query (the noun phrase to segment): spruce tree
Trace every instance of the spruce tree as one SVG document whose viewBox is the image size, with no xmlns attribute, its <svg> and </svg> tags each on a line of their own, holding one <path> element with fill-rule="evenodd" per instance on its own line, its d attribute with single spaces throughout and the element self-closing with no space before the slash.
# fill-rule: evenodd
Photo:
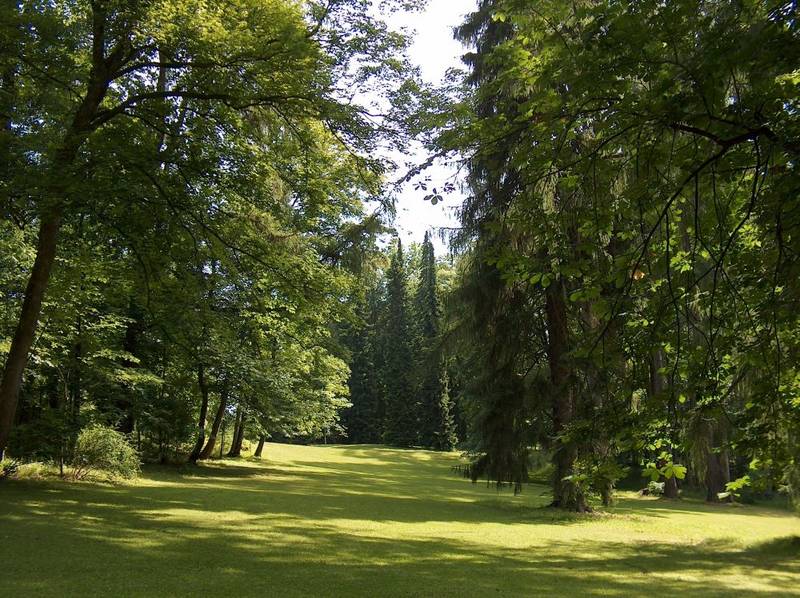
<svg viewBox="0 0 800 598">
<path fill-rule="evenodd" d="M 461 230 L 453 240 L 455 248 L 467 250 L 459 286 L 454 298 L 459 315 L 453 324 L 454 336 L 461 340 L 463 373 L 461 403 L 469 402 L 470 449 L 476 457 L 470 468 L 473 479 L 484 476 L 499 483 L 511 482 L 518 491 L 527 479 L 527 466 L 532 438 L 526 402 L 524 376 L 530 366 L 528 352 L 533 345 L 529 328 L 522 323 L 541 321 L 541 315 L 530 313 L 530 303 L 521 287 L 507 284 L 497 263 L 499 250 L 513 244 L 504 218 L 521 188 L 521 173 L 509 159 L 509 148 L 517 136 L 509 134 L 507 138 L 486 148 L 470 160 L 468 182 L 470 191 L 460 210 Z M 499 89 L 498 81 L 502 74 L 491 59 L 493 51 L 511 39 L 514 27 L 507 20 L 494 18 L 500 3 L 496 0 L 481 0 L 476 10 L 456 32 L 456 38 L 475 49 L 463 57 L 470 70 L 466 81 L 474 90 L 475 118 L 489 120 L 501 110 L 514 105 L 515 100 Z"/>
<path fill-rule="evenodd" d="M 439 343 L 441 309 L 438 295 L 435 254 L 429 233 L 426 233 L 422 248 L 420 270 L 420 278 L 415 300 L 415 312 L 417 325 L 418 345 L 417 361 L 419 386 L 417 394 L 420 406 L 420 443 L 424 446 L 440 450 L 451 450 L 455 442 L 453 421 L 451 410 L 445 362 Z"/>
<path fill-rule="evenodd" d="M 375 327 L 379 315 L 378 290 L 373 288 L 359 308 L 360 323 L 352 332 L 348 340 L 352 353 L 351 372 L 349 384 L 351 408 L 346 411 L 345 419 L 349 440 L 354 443 L 377 443 L 381 441 L 383 432 L 382 395 L 379 377 L 375 374 L 378 360 L 377 353 Z"/>
<path fill-rule="evenodd" d="M 386 426 L 383 439 L 386 443 L 398 446 L 411 446 L 417 442 L 418 422 L 417 407 L 412 380 L 413 366 L 413 356 L 411 332 L 409 324 L 407 278 L 406 268 L 401 241 L 399 239 L 387 275 L 387 308 L 384 339 L 386 350 L 383 377 L 385 390 L 386 412 Z"/>
</svg>

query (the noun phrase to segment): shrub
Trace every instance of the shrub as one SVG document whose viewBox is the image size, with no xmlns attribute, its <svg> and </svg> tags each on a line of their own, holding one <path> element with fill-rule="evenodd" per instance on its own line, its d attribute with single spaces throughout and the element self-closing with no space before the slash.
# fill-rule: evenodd
<svg viewBox="0 0 800 598">
<path fill-rule="evenodd" d="M 646 489 L 646 495 L 655 496 L 661 496 L 664 494 L 665 484 L 664 482 L 650 481 Z"/>
<path fill-rule="evenodd" d="M 15 479 L 40 480 L 59 476 L 59 467 L 52 463 L 36 462 L 21 463 L 14 475 Z"/>
<path fill-rule="evenodd" d="M 13 477 L 17 474 L 19 468 L 19 464 L 17 461 L 5 460 L 0 462 L 0 480 Z"/>
<path fill-rule="evenodd" d="M 139 456 L 123 434 L 104 426 L 93 426 L 83 430 L 79 435 L 77 440 L 73 462 L 73 471 L 72 475 L 74 479 L 83 479 L 91 470 L 102 470 L 112 477 L 131 478 L 136 477 L 140 470 Z"/>
</svg>

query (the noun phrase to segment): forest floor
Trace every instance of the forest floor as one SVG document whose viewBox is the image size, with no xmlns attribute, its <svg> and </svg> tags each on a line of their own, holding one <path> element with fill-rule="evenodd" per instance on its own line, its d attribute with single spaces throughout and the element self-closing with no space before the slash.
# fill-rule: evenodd
<svg viewBox="0 0 800 598">
<path fill-rule="evenodd" d="M 263 460 L 216 461 L 193 469 L 147 468 L 139 481 L 121 485 L 38 480 L 0 481 L 0 594 L 7 596 L 376 596 L 589 596 L 684 596 L 800 595 L 800 518 L 786 511 L 739 505 L 710 506 L 693 500 L 668 501 L 623 494 L 616 507 L 604 513 L 570 515 L 547 508 L 547 488 L 530 484 L 520 496 L 480 484 L 474 485 L 450 471 L 459 456 L 367 446 L 343 447 L 307 447 L 270 444 Z"/>
</svg>

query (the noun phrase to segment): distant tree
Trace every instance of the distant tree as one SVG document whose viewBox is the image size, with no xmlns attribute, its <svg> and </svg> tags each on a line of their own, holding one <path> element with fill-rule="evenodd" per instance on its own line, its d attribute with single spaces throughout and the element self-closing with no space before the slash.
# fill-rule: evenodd
<svg viewBox="0 0 800 598">
<path fill-rule="evenodd" d="M 451 450 L 455 443 L 454 426 L 449 394 L 446 364 L 440 344 L 441 310 L 437 280 L 437 267 L 434 246 L 427 231 L 422 245 L 418 284 L 415 299 L 415 330 L 417 337 L 417 358 L 416 362 L 418 386 L 417 397 L 419 404 L 419 421 L 420 443 L 425 446 L 439 450 Z"/>
<path fill-rule="evenodd" d="M 418 401 L 414 394 L 413 375 L 414 357 L 412 343 L 412 333 L 409 320 L 408 289 L 408 281 L 402 243 L 399 239 L 387 275 L 386 322 L 384 331 L 385 357 L 382 374 L 386 406 L 386 419 L 384 439 L 387 443 L 398 446 L 411 446 L 418 442 Z"/>
<path fill-rule="evenodd" d="M 380 376 L 377 375 L 377 353 L 378 333 L 376 329 L 381 307 L 377 289 L 371 289 L 359 308 L 359 320 L 350 334 L 349 342 L 352 354 L 350 368 L 349 384 L 351 408 L 345 413 L 348 438 L 352 443 L 381 443 L 385 422 L 382 408 L 384 399 Z"/>
</svg>

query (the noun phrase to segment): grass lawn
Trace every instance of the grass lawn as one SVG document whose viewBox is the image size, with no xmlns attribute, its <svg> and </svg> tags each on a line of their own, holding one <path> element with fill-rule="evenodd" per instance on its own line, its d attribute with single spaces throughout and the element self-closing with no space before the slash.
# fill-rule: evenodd
<svg viewBox="0 0 800 598">
<path fill-rule="evenodd" d="M 547 488 L 531 484 L 521 496 L 470 483 L 449 472 L 458 456 L 374 447 L 302 447 L 268 444 L 263 461 L 221 461 L 186 470 L 146 469 L 141 479 L 128 485 L 21 480 L 0 482 L 0 595 L 12 597 L 113 595 L 270 596 L 582 596 L 586 595 L 651 596 L 687 596 L 800 595 L 800 518 L 784 511 L 744 506 L 710 506 L 694 501 L 664 501 L 625 494 L 611 513 L 575 516 L 545 508 Z"/>
</svg>

